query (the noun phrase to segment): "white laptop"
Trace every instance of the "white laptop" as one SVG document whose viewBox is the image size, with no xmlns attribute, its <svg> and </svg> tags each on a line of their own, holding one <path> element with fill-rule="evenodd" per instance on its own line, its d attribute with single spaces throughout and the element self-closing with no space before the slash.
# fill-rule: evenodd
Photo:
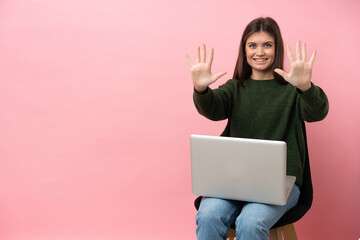
<svg viewBox="0 0 360 240">
<path fill-rule="evenodd" d="M 286 176 L 286 143 L 282 141 L 263 140 L 228 137 L 224 137 L 197 135 L 191 135 L 191 167 L 192 189 L 193 194 L 196 195 L 228 199 L 279 205 L 285 205 L 290 192 L 295 182 L 295 176 Z"/>
</svg>

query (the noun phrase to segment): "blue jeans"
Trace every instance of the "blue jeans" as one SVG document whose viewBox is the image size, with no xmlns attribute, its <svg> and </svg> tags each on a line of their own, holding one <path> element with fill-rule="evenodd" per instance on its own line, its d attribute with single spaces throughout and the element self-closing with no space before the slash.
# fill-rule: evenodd
<svg viewBox="0 0 360 240">
<path fill-rule="evenodd" d="M 196 234 L 198 240 L 215 240 L 226 239 L 229 228 L 235 221 L 236 233 L 237 239 L 244 240 L 269 240 L 269 230 L 286 212 L 297 204 L 300 194 L 300 190 L 298 186 L 294 185 L 289 197 L 286 205 L 282 206 L 257 203 L 253 203 L 237 201 L 206 197 L 202 199 L 198 212 L 195 219 L 197 225 Z"/>
</svg>

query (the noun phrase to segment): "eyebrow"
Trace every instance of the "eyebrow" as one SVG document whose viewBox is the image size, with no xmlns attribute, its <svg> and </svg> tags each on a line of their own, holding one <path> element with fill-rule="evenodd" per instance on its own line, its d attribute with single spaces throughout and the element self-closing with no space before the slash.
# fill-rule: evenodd
<svg viewBox="0 0 360 240">
<path fill-rule="evenodd" d="M 268 44 L 269 43 L 274 44 L 274 42 L 272 41 L 267 41 L 262 44 Z M 258 44 L 255 42 L 248 42 L 248 46 L 250 44 Z"/>
</svg>

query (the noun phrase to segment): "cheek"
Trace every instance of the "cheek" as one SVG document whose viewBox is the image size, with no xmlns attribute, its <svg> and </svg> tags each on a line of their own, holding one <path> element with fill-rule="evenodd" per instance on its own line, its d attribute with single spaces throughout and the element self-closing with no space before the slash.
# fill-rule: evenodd
<svg viewBox="0 0 360 240">
<path fill-rule="evenodd" d="M 245 49 L 246 56 L 252 56 L 253 54 L 253 50 L 248 48 Z"/>
<path fill-rule="evenodd" d="M 271 66 L 274 62 L 275 58 L 275 51 L 270 50 L 270 51 L 267 52 L 267 55 L 270 59 L 270 64 Z"/>
<path fill-rule="evenodd" d="M 252 63 L 252 57 L 251 56 L 247 54 L 246 56 L 246 60 L 249 65 L 253 64 Z"/>
<path fill-rule="evenodd" d="M 274 49 L 269 51 L 269 56 L 272 56 L 274 59 L 275 55 L 275 50 Z"/>
<path fill-rule="evenodd" d="M 253 51 L 249 50 L 250 49 L 245 49 L 246 58 L 249 64 L 250 59 L 251 61 L 254 54 Z"/>
</svg>

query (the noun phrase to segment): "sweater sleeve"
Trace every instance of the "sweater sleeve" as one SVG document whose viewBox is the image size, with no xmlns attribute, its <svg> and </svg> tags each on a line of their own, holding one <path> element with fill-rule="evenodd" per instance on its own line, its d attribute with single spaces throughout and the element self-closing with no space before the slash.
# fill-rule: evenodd
<svg viewBox="0 0 360 240">
<path fill-rule="evenodd" d="M 214 121 L 223 120 L 229 117 L 231 110 L 233 92 L 234 88 L 234 84 L 233 80 L 229 80 L 218 88 L 213 90 L 209 88 L 203 93 L 199 93 L 194 89 L 193 99 L 195 104 L 195 106 L 199 113 L 209 119 Z"/>
<path fill-rule="evenodd" d="M 319 87 L 311 83 L 311 87 L 307 92 L 303 93 L 301 93 L 298 89 L 298 94 L 300 98 L 300 109 L 302 120 L 309 122 L 312 122 L 319 121 L 325 118 L 327 114 L 329 109 L 329 105 L 327 97 L 323 90 Z"/>
</svg>

